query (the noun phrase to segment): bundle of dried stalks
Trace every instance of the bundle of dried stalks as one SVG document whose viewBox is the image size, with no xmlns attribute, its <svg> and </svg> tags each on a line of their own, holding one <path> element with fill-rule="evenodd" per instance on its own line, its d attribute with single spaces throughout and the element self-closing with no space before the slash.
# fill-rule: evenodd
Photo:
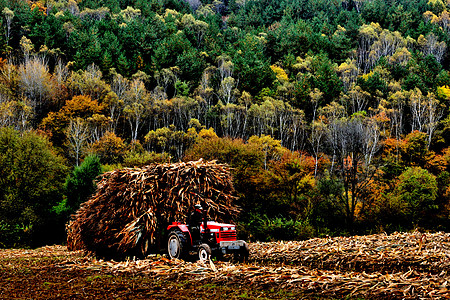
<svg viewBox="0 0 450 300">
<path fill-rule="evenodd" d="M 160 239 L 163 228 L 171 221 L 185 221 L 188 214 L 196 203 L 204 204 L 208 209 L 209 216 L 214 219 L 224 221 L 229 220 L 238 213 L 238 209 L 234 202 L 232 179 L 227 165 L 219 164 L 214 161 L 206 162 L 200 160 L 193 162 L 183 162 L 172 164 L 154 164 L 139 168 L 128 168 L 105 173 L 98 184 L 97 191 L 87 202 L 83 203 L 70 222 L 67 227 L 68 235 L 68 249 L 73 250 L 83 250 L 95 253 L 102 256 L 117 256 L 133 254 L 146 254 L 151 246 Z"/>
</svg>

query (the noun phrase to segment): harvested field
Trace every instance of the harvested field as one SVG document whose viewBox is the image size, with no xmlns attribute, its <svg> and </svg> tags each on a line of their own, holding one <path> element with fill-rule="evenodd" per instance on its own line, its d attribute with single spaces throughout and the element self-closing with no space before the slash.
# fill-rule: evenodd
<svg viewBox="0 0 450 300">
<path fill-rule="evenodd" d="M 352 298 L 357 299 L 450 299 L 450 233 L 423 234 L 415 232 L 341 238 L 315 239 L 300 242 L 250 243 L 250 264 L 233 264 L 229 262 L 217 262 L 206 263 L 169 260 L 163 256 L 150 256 L 144 260 L 131 260 L 119 262 L 98 260 L 84 255 L 79 251 L 70 252 L 61 246 L 46 247 L 34 250 L 0 250 L 0 299 L 97 299 L 101 298 L 118 299 L 174 299 L 228 299 L 255 298 L 272 299 L 297 298 L 320 299 Z M 24 279 L 28 283 L 26 290 L 21 283 Z"/>
</svg>

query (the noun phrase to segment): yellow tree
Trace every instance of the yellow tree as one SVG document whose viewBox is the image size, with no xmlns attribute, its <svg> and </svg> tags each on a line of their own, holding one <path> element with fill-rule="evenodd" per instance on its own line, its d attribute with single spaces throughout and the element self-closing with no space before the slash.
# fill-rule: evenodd
<svg viewBox="0 0 450 300">
<path fill-rule="evenodd" d="M 52 91 L 56 88 L 54 85 L 49 72 L 47 62 L 44 57 L 32 56 L 26 56 L 23 64 L 19 65 L 18 70 L 18 83 L 20 92 L 30 100 L 31 107 L 36 112 L 38 119 L 48 106 Z"/>
<path fill-rule="evenodd" d="M 74 156 L 77 167 L 79 164 L 80 155 L 87 143 L 88 135 L 88 126 L 86 123 L 86 121 L 79 117 L 77 117 L 69 120 L 69 126 L 67 127 L 67 131 L 66 135 L 67 135 L 70 153 Z"/>
<path fill-rule="evenodd" d="M 141 16 L 141 10 L 139 9 L 134 9 L 133 7 L 127 6 L 127 8 L 123 10 L 120 11 L 119 16 L 120 16 L 127 22 L 129 22 Z"/>
<path fill-rule="evenodd" d="M 254 135 L 260 136 L 264 134 L 273 134 L 276 117 L 275 107 L 273 103 L 274 99 L 270 97 L 264 97 L 264 102 L 260 104 L 252 104 L 248 111 L 250 115 L 252 126 L 252 131 Z"/>
<path fill-rule="evenodd" d="M 15 15 L 13 11 L 7 7 L 5 7 L 2 12 L 5 17 L 6 21 L 6 28 L 5 32 L 6 44 L 9 45 L 9 41 L 11 32 L 11 27 L 12 21 Z"/>
<path fill-rule="evenodd" d="M 425 38 L 422 34 L 418 38 L 417 43 L 421 49 L 425 56 L 426 55 L 431 55 L 435 57 L 438 62 L 441 62 L 445 54 L 447 47 L 446 43 L 443 41 L 439 42 L 439 38 L 434 34 L 433 33 L 429 33 Z"/>
<path fill-rule="evenodd" d="M 145 121 L 145 117 L 148 113 L 151 105 L 150 98 L 144 84 L 141 80 L 135 79 L 130 84 L 129 88 L 125 94 L 125 104 L 124 113 L 127 120 L 130 126 L 131 134 L 132 141 L 137 141 L 139 130 Z"/>
<path fill-rule="evenodd" d="M 279 160 L 288 150 L 282 146 L 280 141 L 273 138 L 269 135 L 261 135 L 261 137 L 255 136 L 251 136 L 248 141 L 248 144 L 255 146 L 261 151 L 263 151 L 264 155 L 264 167 L 267 171 L 268 165 L 269 160 Z"/>
<path fill-rule="evenodd" d="M 370 59 L 370 53 L 372 45 L 378 38 L 380 33 L 382 29 L 378 23 L 372 23 L 367 25 L 363 24 L 359 29 L 359 41 L 358 54 L 357 59 L 358 65 L 362 70 L 364 74 L 368 72 L 373 65 L 370 63 L 374 62 Z"/>
<path fill-rule="evenodd" d="M 398 31 L 392 32 L 384 28 L 379 34 L 377 39 L 370 47 L 370 52 L 369 57 L 370 61 L 370 65 L 374 66 L 378 61 L 382 57 L 389 57 L 393 55 L 399 49 L 407 46 L 407 42 L 401 35 Z"/>
<path fill-rule="evenodd" d="M 403 66 L 405 66 L 407 63 L 411 58 L 411 52 L 405 47 L 400 47 L 402 48 L 397 48 L 395 52 L 392 56 L 388 58 L 390 63 L 393 64 L 399 64 Z"/>
<path fill-rule="evenodd" d="M 197 48 L 200 48 L 201 44 L 206 33 L 209 27 L 208 23 L 205 22 L 200 20 L 196 20 L 191 14 L 187 14 L 183 15 L 180 22 L 182 27 L 187 28 L 191 30 L 195 33 L 197 44 Z"/>
<path fill-rule="evenodd" d="M 82 70 L 75 72 L 71 72 L 67 82 L 68 87 L 72 95 L 83 95 L 88 96 L 101 102 L 106 95 L 110 92 L 111 88 L 102 79 L 102 73 L 99 68 L 99 67 L 94 64 L 90 64 L 86 70 Z"/>
<path fill-rule="evenodd" d="M 15 129 L 20 131 L 24 131 L 31 128 L 30 127 L 29 121 L 33 114 L 32 109 L 27 100 L 27 98 L 23 98 L 23 99 L 19 101 L 0 98 L 0 127 L 11 127 Z"/>
<path fill-rule="evenodd" d="M 96 154 L 104 164 L 116 164 L 121 162 L 124 155 L 126 151 L 126 145 L 123 139 L 117 136 L 112 132 L 106 132 L 99 140 L 91 144 L 89 148 L 89 151 Z"/>
<path fill-rule="evenodd" d="M 434 14 L 439 15 L 446 7 L 446 6 L 442 0 L 429 0 L 427 4 L 429 5 Z"/>
<path fill-rule="evenodd" d="M 245 134 L 247 114 L 247 110 L 244 106 L 231 103 L 221 106 L 221 113 L 220 120 L 222 128 L 224 135 L 228 137 L 235 138 L 241 137 Z"/>
<path fill-rule="evenodd" d="M 337 71 L 340 75 L 342 81 L 344 85 L 344 91 L 348 91 L 352 85 L 352 84 L 356 82 L 356 79 L 359 73 L 356 60 L 348 58 L 345 62 L 344 62 L 338 67 Z"/>
<path fill-rule="evenodd" d="M 203 98 L 204 99 L 206 103 L 208 108 L 212 106 L 213 102 L 212 104 L 214 94 L 214 90 L 211 83 L 212 79 L 217 71 L 216 67 L 211 66 L 206 68 L 203 72 L 199 88 L 198 87 L 199 96 Z"/>
<path fill-rule="evenodd" d="M 198 138 L 198 134 L 195 128 L 191 127 L 186 132 L 178 130 L 176 130 L 176 126 L 172 125 L 168 127 L 159 128 L 155 130 L 151 130 L 145 137 L 145 143 L 149 149 L 164 153 L 169 153 L 177 160 L 182 158 L 186 149 L 193 145 Z M 193 124 L 197 122 L 193 122 Z"/>
<path fill-rule="evenodd" d="M 109 131 L 114 132 L 116 131 L 118 124 L 120 118 L 122 114 L 124 105 L 124 101 L 117 96 L 115 92 L 109 92 L 105 97 L 103 101 L 103 104 L 106 108 L 109 113 L 108 115 L 109 121 L 110 119 L 109 126 Z"/>
<path fill-rule="evenodd" d="M 309 97 L 310 95 L 310 99 L 313 109 L 313 120 L 317 119 L 316 118 L 316 113 L 319 106 L 319 104 L 323 98 L 323 94 L 318 88 L 314 88 L 314 90 L 310 92 Z"/>
<path fill-rule="evenodd" d="M 361 87 L 356 85 L 351 88 L 352 89 L 348 91 L 348 96 L 350 101 L 351 107 L 351 112 L 354 113 L 366 110 L 368 104 L 371 96 L 368 92 L 364 91 Z"/>
<path fill-rule="evenodd" d="M 67 128 L 70 124 L 70 122 L 80 117 L 85 123 L 87 119 L 95 114 L 101 114 L 103 110 L 103 106 L 98 104 L 97 100 L 93 100 L 88 96 L 74 96 L 70 101 L 69 99 L 60 110 L 56 112 L 51 112 L 41 121 L 41 128 L 50 132 L 52 137 L 52 141 L 57 145 L 61 146 L 67 139 Z"/>
<path fill-rule="evenodd" d="M 93 114 L 92 116 L 87 118 L 86 121 L 87 124 L 89 129 L 89 134 L 88 141 L 91 143 L 98 141 L 108 130 L 111 126 L 112 121 L 110 117 L 108 117 L 103 114 Z"/>
</svg>

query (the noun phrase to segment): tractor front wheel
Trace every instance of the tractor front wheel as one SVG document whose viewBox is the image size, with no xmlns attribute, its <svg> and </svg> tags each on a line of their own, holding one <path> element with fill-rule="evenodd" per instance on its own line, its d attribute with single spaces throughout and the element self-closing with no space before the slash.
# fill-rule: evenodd
<svg viewBox="0 0 450 300">
<path fill-rule="evenodd" d="M 185 235 L 179 230 L 174 230 L 169 233 L 167 251 L 168 249 L 168 254 L 170 259 L 177 258 L 177 259 L 181 259 L 185 257 L 187 253 L 187 241 Z"/>
<path fill-rule="evenodd" d="M 244 244 L 238 251 L 234 253 L 234 261 L 241 263 L 246 262 L 248 261 L 249 253 L 249 248 L 247 243 L 245 241 Z"/>
<path fill-rule="evenodd" d="M 201 244 L 198 249 L 198 257 L 200 261 L 209 261 L 211 257 L 211 249 L 209 245 L 207 244 Z"/>
</svg>

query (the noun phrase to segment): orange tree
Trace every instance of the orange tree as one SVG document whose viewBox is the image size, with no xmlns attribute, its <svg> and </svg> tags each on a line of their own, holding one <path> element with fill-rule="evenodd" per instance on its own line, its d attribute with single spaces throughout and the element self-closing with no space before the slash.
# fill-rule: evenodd
<svg viewBox="0 0 450 300">
<path fill-rule="evenodd" d="M 89 151 L 97 155 L 100 159 L 103 164 L 114 164 L 121 163 L 126 152 L 127 147 L 123 139 L 117 136 L 112 132 L 106 132 L 99 140 L 90 145 Z"/>
<path fill-rule="evenodd" d="M 270 165 L 268 174 L 270 185 L 272 188 L 273 197 L 279 197 L 279 201 L 285 204 L 288 213 L 293 217 L 305 219 L 311 216 L 315 200 L 316 181 L 313 176 L 315 167 L 315 161 L 313 157 L 305 153 L 294 152 L 286 151 L 279 160 L 273 160 Z"/>
<path fill-rule="evenodd" d="M 236 189 L 241 196 L 248 196 L 259 191 L 264 186 L 259 184 L 262 179 L 258 176 L 264 168 L 264 152 L 258 149 L 256 145 L 251 145 L 247 144 L 241 139 L 217 138 L 205 139 L 201 138 L 189 149 L 186 152 L 183 160 L 196 160 L 200 158 L 207 160 L 217 159 L 221 163 L 227 163 L 233 168 L 234 184 Z"/>
<path fill-rule="evenodd" d="M 314 168 L 313 160 L 307 156 L 303 157 L 297 153 L 293 153 L 278 145 L 277 141 L 268 136 L 259 137 L 252 137 L 247 143 L 240 139 L 220 138 L 209 135 L 204 138 L 199 137 L 197 141 L 186 153 L 184 160 L 195 160 L 201 158 L 208 160 L 216 159 L 220 162 L 229 164 L 232 168 L 233 178 L 242 211 L 238 223 L 242 225 L 241 230 L 250 239 L 254 238 L 259 240 L 282 239 L 296 239 L 311 236 L 313 229 L 305 222 L 313 203 L 311 193 L 315 181 L 311 175 Z"/>
<path fill-rule="evenodd" d="M 50 133 L 51 138 L 55 145 L 62 146 L 62 145 L 66 139 L 66 129 L 69 124 L 71 119 L 81 118 L 81 119 L 85 120 L 95 114 L 100 114 L 104 107 L 98 103 L 97 100 L 92 100 L 90 96 L 82 96 L 75 96 L 66 102 L 64 106 L 57 112 L 51 112 L 42 120 L 41 127 Z"/>
<path fill-rule="evenodd" d="M 273 239 L 281 239 L 285 240 L 310 238 L 318 231 L 316 219 L 317 206 L 319 198 L 316 179 L 314 178 L 315 162 L 314 158 L 307 154 L 297 152 L 285 151 L 280 158 L 271 160 L 269 167 L 265 172 L 264 176 L 268 178 L 268 195 L 267 199 L 270 209 L 276 212 L 275 214 L 266 213 L 267 218 L 262 220 L 253 220 L 254 226 L 250 229 L 257 232 L 262 228 L 269 227 L 269 236 Z M 263 230 L 261 236 L 268 233 Z"/>
</svg>

